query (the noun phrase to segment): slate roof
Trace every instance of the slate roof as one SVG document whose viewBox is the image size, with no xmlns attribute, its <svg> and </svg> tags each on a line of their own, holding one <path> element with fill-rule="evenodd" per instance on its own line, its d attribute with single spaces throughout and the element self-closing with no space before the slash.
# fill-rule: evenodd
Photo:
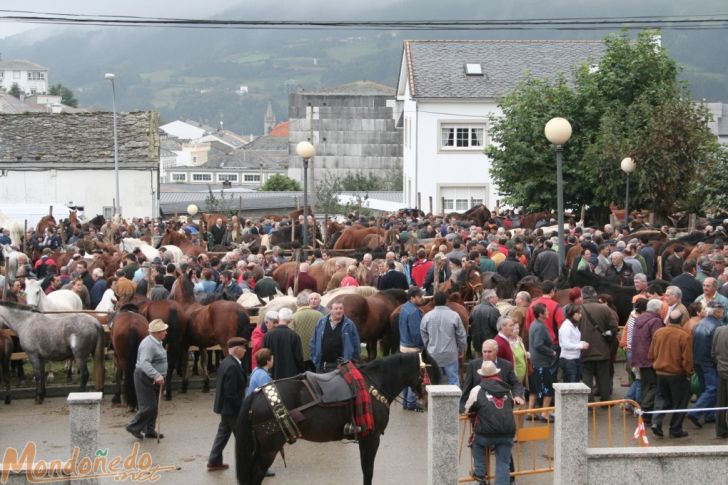
<svg viewBox="0 0 728 485">
<path fill-rule="evenodd" d="M 0 59 L 0 70 L 20 70 L 43 71 L 47 71 L 48 68 L 32 62 L 27 60 L 19 59 Z"/>
<path fill-rule="evenodd" d="M 596 63 L 607 50 L 603 41 L 578 40 L 574 41 L 544 40 L 470 40 L 463 41 L 420 40 L 404 42 L 404 60 L 406 64 L 410 93 L 413 98 L 498 98 L 513 90 L 528 73 L 538 78 L 553 78 L 559 71 L 569 78 L 573 69 L 584 62 L 590 60 Z M 483 76 L 469 76 L 465 74 L 465 63 L 478 63 L 482 65 Z"/>
<path fill-rule="evenodd" d="M 355 95 L 381 95 L 394 96 L 396 92 L 396 88 L 373 81 L 362 80 L 331 87 L 323 87 L 317 91 L 307 92 L 303 94 L 322 95 L 344 95 L 348 96 Z"/>
</svg>

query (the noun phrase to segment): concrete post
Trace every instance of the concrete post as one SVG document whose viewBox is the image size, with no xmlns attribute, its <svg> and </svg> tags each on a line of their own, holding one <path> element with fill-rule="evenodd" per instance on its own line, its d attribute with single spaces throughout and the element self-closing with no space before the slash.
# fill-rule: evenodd
<svg viewBox="0 0 728 485">
<path fill-rule="evenodd" d="M 428 385 L 427 390 L 429 396 L 428 403 L 428 446 L 427 481 L 428 485 L 454 485 L 458 483 L 458 439 L 459 433 L 458 422 L 460 397 L 462 393 L 459 387 L 454 385 Z"/>
<path fill-rule="evenodd" d="M 79 449 L 78 456 L 80 460 L 87 457 L 93 461 L 98 447 L 98 437 L 100 425 L 100 406 L 102 398 L 102 392 L 86 392 L 84 393 L 69 393 L 67 400 L 69 409 L 70 427 L 70 450 L 73 457 L 74 447 Z M 90 484 L 94 485 L 99 482 L 95 479 L 87 479 L 73 480 L 72 474 L 70 484 Z"/>
<path fill-rule="evenodd" d="M 554 453 L 554 467 L 553 484 L 558 485 L 567 483 L 571 485 L 588 485 L 586 449 L 588 444 L 588 397 L 591 389 L 583 383 L 554 383 L 555 397 Z"/>
</svg>

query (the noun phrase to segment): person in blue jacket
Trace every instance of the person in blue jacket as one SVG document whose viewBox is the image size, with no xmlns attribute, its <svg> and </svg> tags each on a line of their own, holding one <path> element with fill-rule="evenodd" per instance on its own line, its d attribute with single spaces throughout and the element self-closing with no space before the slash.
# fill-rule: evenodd
<svg viewBox="0 0 728 485">
<path fill-rule="evenodd" d="M 336 302 L 331 304 L 331 312 L 317 322 L 310 344 L 310 350 L 311 358 L 318 373 L 332 372 L 341 361 L 358 361 L 360 356 L 360 337 L 356 326 L 353 321 L 344 315 L 343 303 Z"/>
</svg>

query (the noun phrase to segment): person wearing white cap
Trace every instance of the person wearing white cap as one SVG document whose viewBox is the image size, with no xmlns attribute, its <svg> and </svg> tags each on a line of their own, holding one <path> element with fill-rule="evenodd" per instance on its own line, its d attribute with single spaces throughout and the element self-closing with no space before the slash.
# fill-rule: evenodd
<svg viewBox="0 0 728 485">
<path fill-rule="evenodd" d="M 488 449 L 492 447 L 496 460 L 496 466 L 495 481 L 496 485 L 507 485 L 510 480 L 510 472 L 509 468 L 516 427 L 513 415 L 514 401 L 510 386 L 500 376 L 500 370 L 492 360 L 484 360 L 477 372 L 482 378 L 480 383 L 471 390 L 464 410 L 469 414 L 476 416 L 472 446 L 474 467 L 473 474 L 479 485 L 487 483 L 485 477 L 485 456 Z"/>
<path fill-rule="evenodd" d="M 278 313 L 278 321 L 276 325 L 266 333 L 263 342 L 263 347 L 270 349 L 275 356 L 275 360 L 271 372 L 272 379 L 281 379 L 291 377 L 304 372 L 304 365 L 302 343 L 300 338 L 289 326 L 293 318 L 293 312 L 288 308 L 281 308 Z"/>
<path fill-rule="evenodd" d="M 134 374 L 134 384 L 139 407 L 137 413 L 125 429 L 137 439 L 150 438 L 157 438 L 157 434 L 154 428 L 158 410 L 158 405 L 156 387 L 164 385 L 168 367 L 167 355 L 162 343 L 167 333 L 168 325 L 160 319 L 156 319 L 149 323 L 149 335 L 143 339 L 139 346 L 136 367 Z M 160 433 L 159 438 L 164 438 Z"/>
<path fill-rule="evenodd" d="M 251 351 L 252 355 L 255 355 L 259 349 L 263 348 L 263 341 L 265 334 L 277 324 L 279 318 L 278 311 L 274 310 L 268 310 L 263 319 L 259 319 L 258 324 L 251 334 Z M 257 366 L 254 359 L 251 364 L 253 369 Z"/>
</svg>

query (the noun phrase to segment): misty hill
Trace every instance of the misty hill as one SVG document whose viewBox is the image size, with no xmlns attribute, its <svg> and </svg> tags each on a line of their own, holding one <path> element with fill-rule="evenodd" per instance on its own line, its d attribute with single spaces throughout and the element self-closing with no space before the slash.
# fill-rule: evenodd
<svg viewBox="0 0 728 485">
<path fill-rule="evenodd" d="M 396 84 L 404 39 L 467 39 L 471 38 L 510 39 L 600 39 L 606 34 L 604 30 L 355 31 L 275 30 L 104 28 L 100 30 L 72 26 L 41 40 L 33 41 L 37 34 L 27 33 L 0 40 L 0 51 L 5 58 L 26 58 L 50 68 L 50 82 L 63 84 L 74 89 L 81 106 L 110 109 L 111 92 L 102 75 L 107 71 L 117 74 L 117 101 L 121 110 L 154 109 L 161 111 L 163 121 L 186 117 L 216 125 L 222 120 L 227 128 L 243 134 L 261 134 L 266 106 L 270 101 L 278 120 L 287 119 L 287 93 L 300 87 L 310 90 L 365 78 L 391 85 Z M 310 19 L 314 12 L 319 20 L 383 19 L 398 20 L 436 19 L 477 19 L 693 15 L 723 12 L 723 0 L 706 0 L 698 7 L 674 0 L 612 1 L 596 7 L 587 2 L 557 0 L 548 4 L 531 0 L 517 2 L 470 0 L 451 2 L 420 1 L 407 3 L 393 2 L 390 7 L 367 8 L 360 5 L 330 15 L 330 3 L 313 1 L 286 8 L 284 14 L 264 6 L 253 7 L 242 5 L 231 9 L 219 17 L 230 19 Z M 724 31 L 665 29 L 662 43 L 685 69 L 683 76 L 690 84 L 694 98 L 728 102 L 728 45 Z M 247 86 L 248 94 L 235 94 L 241 86 Z"/>
</svg>

